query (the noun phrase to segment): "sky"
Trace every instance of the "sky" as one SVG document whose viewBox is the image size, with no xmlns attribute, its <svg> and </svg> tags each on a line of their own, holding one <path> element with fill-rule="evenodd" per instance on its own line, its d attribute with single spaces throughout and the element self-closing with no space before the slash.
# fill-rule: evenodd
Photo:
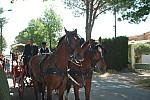
<svg viewBox="0 0 150 100">
<path fill-rule="evenodd" d="M 8 19 L 9 19 L 7 24 L 3 27 L 3 35 L 5 38 L 7 42 L 8 47 L 6 51 L 7 54 L 10 50 L 10 45 L 13 44 L 15 37 L 16 36 L 23 30 L 28 26 L 28 22 L 32 19 L 34 19 L 41 16 L 45 8 L 45 5 L 47 5 L 51 3 L 41 2 L 44 0 L 16 0 L 18 1 L 13 4 L 10 4 L 10 0 L 0 0 L 0 6 L 4 8 L 4 10 L 6 10 L 0 17 L 5 17 Z M 56 5 L 55 6 L 56 10 L 63 20 L 63 25 L 66 29 L 71 31 L 72 30 L 77 28 L 78 34 L 85 38 L 85 18 L 83 17 L 74 17 L 72 14 L 71 10 L 65 9 L 60 1 L 62 0 L 54 0 L 56 1 L 50 4 Z M 103 38 L 111 38 L 115 36 L 115 32 L 113 27 L 114 25 L 114 16 L 112 13 L 108 12 L 108 13 L 99 16 L 98 19 L 96 19 L 91 36 L 92 39 L 96 39 L 97 40 L 100 36 Z M 117 20 L 117 36 L 128 36 L 139 35 L 150 31 L 150 17 L 149 17 L 146 22 L 142 22 L 139 24 L 130 24 L 126 21 L 118 22 Z M 12 11 L 6 11 L 10 9 L 12 9 Z"/>
</svg>

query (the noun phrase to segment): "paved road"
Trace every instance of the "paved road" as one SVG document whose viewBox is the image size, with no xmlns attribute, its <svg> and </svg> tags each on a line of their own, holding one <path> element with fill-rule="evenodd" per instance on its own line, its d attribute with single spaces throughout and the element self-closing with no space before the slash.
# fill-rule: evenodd
<svg viewBox="0 0 150 100">
<path fill-rule="evenodd" d="M 150 76 L 145 76 L 132 73 L 123 73 L 119 74 L 106 74 L 105 78 L 104 76 L 97 75 L 93 75 L 92 87 L 91 94 L 91 100 L 150 100 L 150 90 L 141 88 L 140 89 L 137 85 L 133 84 L 135 78 L 139 78 L 150 77 Z M 9 83 L 10 87 L 10 92 L 12 100 L 20 100 L 20 98 L 18 96 L 17 88 L 14 89 L 13 87 L 12 80 L 11 78 L 8 78 Z M 26 88 L 25 91 L 24 96 L 24 100 L 34 100 L 34 96 L 32 88 Z M 84 94 L 84 90 L 82 87 L 80 90 L 80 94 L 81 100 L 85 100 Z M 71 92 L 69 96 L 70 100 L 74 100 L 73 89 L 71 89 Z M 54 93 L 53 94 L 53 98 L 54 100 L 58 100 L 58 96 Z"/>
</svg>

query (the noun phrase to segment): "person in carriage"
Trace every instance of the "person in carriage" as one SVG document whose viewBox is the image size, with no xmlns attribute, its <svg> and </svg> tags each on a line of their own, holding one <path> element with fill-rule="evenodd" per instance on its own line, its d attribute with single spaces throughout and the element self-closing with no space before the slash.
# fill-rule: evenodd
<svg viewBox="0 0 150 100">
<path fill-rule="evenodd" d="M 42 42 L 42 47 L 40 49 L 40 54 L 46 54 L 50 53 L 50 51 L 46 46 L 46 42 Z"/>
<path fill-rule="evenodd" d="M 13 49 L 11 52 L 10 50 L 10 54 L 12 54 L 12 58 L 14 64 L 14 61 L 17 65 L 18 67 L 18 62 L 19 50 L 17 48 L 13 53 Z"/>
<path fill-rule="evenodd" d="M 23 54 L 22 58 L 23 56 L 23 62 L 26 67 L 27 71 L 29 71 L 28 64 L 31 58 L 32 56 L 33 58 L 33 56 L 38 54 L 38 46 L 34 44 L 34 39 L 32 38 L 30 38 L 28 42 L 28 44 L 26 44 L 24 48 Z"/>
</svg>

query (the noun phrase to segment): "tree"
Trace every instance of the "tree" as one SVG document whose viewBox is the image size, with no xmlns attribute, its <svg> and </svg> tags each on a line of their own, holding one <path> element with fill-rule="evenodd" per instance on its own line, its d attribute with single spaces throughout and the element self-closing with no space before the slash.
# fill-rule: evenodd
<svg viewBox="0 0 150 100">
<path fill-rule="evenodd" d="M 51 7 L 50 9 L 46 9 L 44 12 L 44 14 L 40 17 L 36 19 L 32 19 L 28 24 L 28 27 L 26 28 L 21 32 L 19 34 L 15 39 L 15 43 L 27 43 L 27 41 L 29 38 L 30 37 L 34 37 L 34 40 L 36 44 L 40 47 L 41 47 L 41 43 L 44 41 L 46 41 L 48 46 L 49 46 L 51 50 L 52 49 L 56 47 L 57 42 L 60 37 L 61 33 L 59 32 L 61 32 L 63 27 L 62 26 L 62 21 L 59 15 L 55 13 L 55 12 Z"/>
<path fill-rule="evenodd" d="M 5 24 L 7 23 L 7 19 L 5 17 L 0 18 L 0 24 L 1 24 L 1 33 L 4 25 Z M 4 51 L 7 48 L 7 44 L 5 38 L 2 36 L 2 51 Z M 3 8 L 0 8 L 0 16 L 4 12 Z M 1 34 L 2 34 L 2 33 Z"/>
<path fill-rule="evenodd" d="M 2 27 L 5 26 L 3 25 L 8 23 L 8 22 L 6 18 L 4 17 L 1 18 L 0 16 L 0 22 L 2 23 Z M 4 10 L 3 8 L 0 8 L 0 15 L 3 14 Z"/>
<path fill-rule="evenodd" d="M 51 44 L 56 44 L 58 39 L 59 39 L 60 35 L 60 31 L 61 32 L 63 27 L 62 26 L 62 21 L 59 15 L 56 14 L 54 10 L 50 8 L 51 9 L 46 9 L 44 13 L 44 17 L 42 18 L 43 22 L 44 25 L 47 31 L 46 36 L 47 34 L 47 41 L 49 41 L 49 45 L 51 50 L 53 46 L 54 49 L 54 45 Z"/>
<path fill-rule="evenodd" d="M 91 37 L 92 28 L 93 28 L 95 20 L 100 14 L 105 13 L 107 12 L 105 11 L 110 11 L 110 10 L 114 12 L 114 11 L 122 14 L 121 18 L 118 19 L 121 20 L 129 20 L 129 22 L 139 23 L 141 21 L 145 21 L 150 12 L 150 1 L 148 0 L 63 0 L 64 4 L 68 5 L 67 6 L 67 8 L 72 9 L 75 16 L 77 16 L 84 15 L 85 13 L 86 21 L 85 31 L 86 33 L 86 40 L 90 39 Z"/>
<path fill-rule="evenodd" d="M 4 37 L 2 37 L 2 51 L 6 51 L 5 50 L 7 47 L 7 43 Z"/>
<path fill-rule="evenodd" d="M 115 5 L 116 7 L 118 12 L 121 13 L 121 17 L 118 19 L 125 20 L 129 20 L 129 23 L 134 23 L 138 24 L 142 21 L 146 21 L 146 20 L 148 17 L 150 13 L 150 0 L 116 0 L 118 1 L 116 5 Z"/>
</svg>

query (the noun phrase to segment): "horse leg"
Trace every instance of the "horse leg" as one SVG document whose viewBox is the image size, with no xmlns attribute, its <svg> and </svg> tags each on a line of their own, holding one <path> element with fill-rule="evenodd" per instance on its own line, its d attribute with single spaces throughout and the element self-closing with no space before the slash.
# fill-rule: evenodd
<svg viewBox="0 0 150 100">
<path fill-rule="evenodd" d="M 47 100 L 52 100 L 52 92 L 53 90 L 50 85 L 47 85 Z"/>
<path fill-rule="evenodd" d="M 56 88 L 55 91 L 58 96 L 59 94 L 59 88 Z"/>
<path fill-rule="evenodd" d="M 38 82 L 38 88 L 40 95 L 41 97 L 42 95 L 41 99 L 44 100 L 45 85 L 44 82 L 40 83 L 42 82 Z"/>
<path fill-rule="evenodd" d="M 68 84 L 67 82 L 66 86 L 66 90 L 67 90 L 65 98 L 65 100 L 69 100 L 69 93 L 71 88 L 71 84 Z"/>
<path fill-rule="evenodd" d="M 80 100 L 79 95 L 79 86 L 75 85 L 74 86 L 74 90 L 75 100 Z"/>
<path fill-rule="evenodd" d="M 45 83 L 43 81 L 42 86 L 42 100 L 44 100 L 45 88 Z"/>
<path fill-rule="evenodd" d="M 36 100 L 38 100 L 38 83 L 35 79 L 33 82 L 33 87 Z"/>
<path fill-rule="evenodd" d="M 86 79 L 85 92 L 85 97 L 86 99 L 84 100 L 90 100 L 90 97 L 91 85 L 92 76 Z"/>
<path fill-rule="evenodd" d="M 66 88 L 67 78 L 64 78 L 62 85 L 59 89 L 59 100 L 63 100 L 63 95 Z"/>
</svg>

